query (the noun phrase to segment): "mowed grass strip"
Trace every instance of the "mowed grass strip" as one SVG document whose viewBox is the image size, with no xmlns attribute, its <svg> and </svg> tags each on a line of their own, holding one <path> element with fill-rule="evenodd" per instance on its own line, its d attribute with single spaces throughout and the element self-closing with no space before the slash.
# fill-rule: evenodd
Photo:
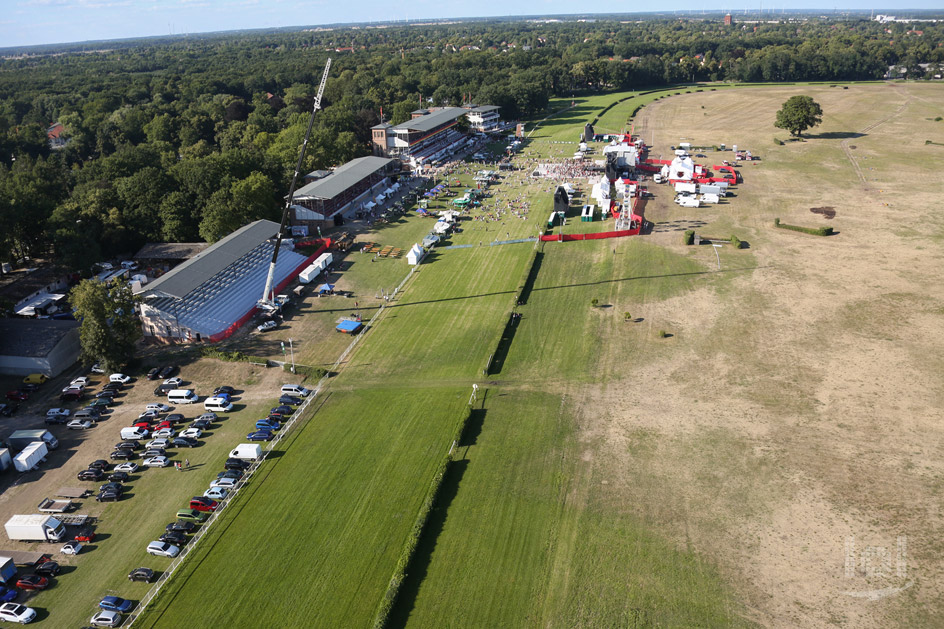
<svg viewBox="0 0 944 629">
<path fill-rule="evenodd" d="M 323 627 L 364 626 L 369 624 L 382 597 L 434 471 L 451 444 L 457 424 L 464 416 L 468 390 L 464 389 L 375 389 L 330 393 L 321 409 L 257 475 L 228 513 L 143 616 L 141 627 L 206 627 L 229 626 L 278 627 Z"/>
<path fill-rule="evenodd" d="M 568 397 L 557 393 L 490 388 L 482 411 L 474 415 L 470 438 L 464 439 L 445 481 L 438 504 L 404 586 L 391 627 L 627 627 L 640 626 L 695 627 L 741 626 L 719 577 L 694 554 L 678 550 L 634 519 L 630 508 L 609 504 L 593 464 L 585 459 L 575 438 L 574 410 Z"/>
</svg>

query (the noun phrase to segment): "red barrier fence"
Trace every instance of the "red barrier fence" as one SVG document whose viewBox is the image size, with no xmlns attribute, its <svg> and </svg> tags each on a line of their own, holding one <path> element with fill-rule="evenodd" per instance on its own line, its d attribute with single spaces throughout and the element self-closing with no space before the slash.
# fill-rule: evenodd
<svg viewBox="0 0 944 629">
<path fill-rule="evenodd" d="M 639 234 L 639 230 L 621 230 L 607 232 L 580 234 L 550 235 L 544 235 L 540 237 L 540 240 L 545 242 L 556 241 L 566 242 L 586 240 L 606 239 L 630 236 Z"/>
<path fill-rule="evenodd" d="M 320 239 L 311 241 L 311 245 L 322 241 L 322 246 L 295 269 L 280 283 L 274 288 L 274 293 L 277 294 L 281 291 L 302 271 L 308 266 L 314 262 L 314 260 L 328 249 L 328 245 Z M 258 307 L 253 306 L 250 310 L 222 332 L 213 335 L 208 338 L 208 342 L 214 343 L 228 338 L 249 321 L 259 311 Z M 296 246 L 305 246 L 300 243 L 296 243 Z"/>
</svg>

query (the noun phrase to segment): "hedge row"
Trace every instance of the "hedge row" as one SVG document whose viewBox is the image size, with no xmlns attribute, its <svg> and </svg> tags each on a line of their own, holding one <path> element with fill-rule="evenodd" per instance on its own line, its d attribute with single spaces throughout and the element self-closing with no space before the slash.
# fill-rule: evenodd
<svg viewBox="0 0 944 629">
<path fill-rule="evenodd" d="M 319 380 L 330 372 L 328 370 L 322 367 L 299 365 L 295 365 L 295 374 L 304 376 L 303 380 L 311 379 L 315 381 Z M 291 372 L 292 366 L 288 363 L 283 363 L 283 370 Z"/>
<path fill-rule="evenodd" d="M 494 336 L 492 342 L 487 345 L 493 347 L 486 360 L 487 361 L 483 369 L 483 374 L 487 374 L 493 358 L 496 354 L 503 338 L 507 321 L 516 307 L 526 284 L 538 254 L 538 247 L 543 247 L 543 244 L 539 242 L 533 249 L 525 266 L 525 272 L 516 289 L 511 308 L 507 311 L 502 319 L 503 323 Z"/>
<path fill-rule="evenodd" d="M 781 223 L 779 218 L 775 218 L 774 225 L 777 228 L 790 230 L 809 234 L 819 236 L 828 236 L 833 235 L 834 232 L 832 227 L 827 227 L 811 228 Z"/>
<path fill-rule="evenodd" d="M 449 465 L 452 460 L 451 449 L 440 462 L 435 472 L 428 492 L 421 506 L 416 519 L 396 565 L 392 578 L 376 612 L 373 624 L 374 629 L 382 629 L 387 626 L 391 612 L 397 599 L 400 588 L 407 574 L 407 570 L 410 565 L 431 512 L 434 506 Z M 457 443 L 464 431 L 472 411 L 471 406 L 466 412 L 464 417 L 458 424 L 452 441 Z"/>
<path fill-rule="evenodd" d="M 248 355 L 238 351 L 225 351 L 207 346 L 203 346 L 200 351 L 201 356 L 209 358 L 214 358 L 228 362 L 241 362 L 268 363 L 268 359 L 263 357 Z"/>
</svg>

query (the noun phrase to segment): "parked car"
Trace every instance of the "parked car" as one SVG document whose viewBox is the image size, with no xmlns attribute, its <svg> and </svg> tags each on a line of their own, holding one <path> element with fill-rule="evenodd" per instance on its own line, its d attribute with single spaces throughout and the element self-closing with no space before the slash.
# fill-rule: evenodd
<svg viewBox="0 0 944 629">
<path fill-rule="evenodd" d="M 108 480 L 112 482 L 118 482 L 123 483 L 129 481 L 130 475 L 126 472 L 120 471 L 116 471 L 108 476 Z"/>
<path fill-rule="evenodd" d="M 203 493 L 204 497 L 206 497 L 218 501 L 224 500 L 228 494 L 228 489 L 221 487 L 212 487 Z"/>
<path fill-rule="evenodd" d="M 173 424 L 183 422 L 185 419 L 184 415 L 180 413 L 173 413 L 168 415 L 164 420 Z"/>
<path fill-rule="evenodd" d="M 8 603 L 14 601 L 18 596 L 19 592 L 15 589 L 0 585 L 0 603 Z"/>
<path fill-rule="evenodd" d="M 97 398 L 86 408 L 90 408 L 99 409 L 103 411 L 108 407 L 115 403 L 113 399 L 108 397 L 101 398 Z"/>
<path fill-rule="evenodd" d="M 141 444 L 137 441 L 131 440 L 125 440 L 127 441 L 122 441 L 116 444 L 115 447 L 117 449 L 124 449 L 137 450 L 141 448 Z"/>
<path fill-rule="evenodd" d="M 26 624 L 32 621 L 36 617 L 37 613 L 34 609 L 18 604 L 10 602 L 0 604 L 0 620 L 22 624 Z"/>
<path fill-rule="evenodd" d="M 159 413 L 166 412 L 170 411 L 172 407 L 166 404 L 162 403 L 150 403 L 146 405 L 146 410 L 151 410 L 155 411 Z"/>
<path fill-rule="evenodd" d="M 154 467 L 161 468 L 170 465 L 170 460 L 165 456 L 157 456 L 148 458 L 143 461 L 144 466 L 149 467 Z"/>
<path fill-rule="evenodd" d="M 162 430 L 167 429 L 174 430 L 174 423 L 164 420 L 159 423 L 155 426 L 155 430 Z"/>
<path fill-rule="evenodd" d="M 183 548 L 189 540 L 188 536 L 181 532 L 173 531 L 169 531 L 160 536 L 160 541 L 167 542 Z"/>
<path fill-rule="evenodd" d="M 178 436 L 181 437 L 199 439 L 202 434 L 202 430 L 198 428 L 192 427 L 181 431 Z"/>
<path fill-rule="evenodd" d="M 39 575 L 49 577 L 58 575 L 61 568 L 58 562 L 52 561 L 45 561 L 34 569 L 34 572 Z"/>
<path fill-rule="evenodd" d="M 168 440 L 165 438 L 157 438 L 153 439 L 146 444 L 147 449 L 152 449 L 156 448 L 161 449 L 167 448 L 169 444 Z"/>
<path fill-rule="evenodd" d="M 104 476 L 104 472 L 99 469 L 88 469 L 82 471 L 77 474 L 77 479 L 81 481 L 97 481 L 101 480 Z"/>
<path fill-rule="evenodd" d="M 115 472 L 125 472 L 130 474 L 136 472 L 139 468 L 138 464 L 131 462 L 126 462 L 115 466 Z"/>
<path fill-rule="evenodd" d="M 74 419 L 69 421 L 66 428 L 73 429 L 79 429 L 83 430 L 88 429 L 92 426 L 92 422 L 89 420 Z"/>
<path fill-rule="evenodd" d="M 103 390 L 110 391 L 122 391 L 124 387 L 123 383 L 119 381 L 111 381 L 103 386 Z"/>
<path fill-rule="evenodd" d="M 277 431 L 280 427 L 280 423 L 276 420 L 267 418 L 267 419 L 258 420 L 255 424 L 255 428 L 260 431 Z"/>
<path fill-rule="evenodd" d="M 231 489 L 236 486 L 238 480 L 233 478 L 223 477 L 224 478 L 219 478 L 211 482 L 210 487 L 212 488 L 221 487 L 219 488 Z"/>
<path fill-rule="evenodd" d="M 80 376 L 75 378 L 70 382 L 70 386 L 76 386 L 74 387 L 84 388 L 88 386 L 89 382 L 89 378 L 85 376 Z"/>
<path fill-rule="evenodd" d="M 12 390 L 7 393 L 6 396 L 7 399 L 13 401 L 26 401 L 29 397 L 29 393 L 25 391 L 17 390 Z"/>
<path fill-rule="evenodd" d="M 77 401 L 81 400 L 84 396 L 84 392 L 82 390 L 71 388 L 64 390 L 60 393 L 59 398 L 62 401 Z"/>
<path fill-rule="evenodd" d="M 0 416 L 9 417 L 19 408 L 19 404 L 12 404 L 0 403 Z"/>
<path fill-rule="evenodd" d="M 274 438 L 274 434 L 270 431 L 266 430 L 259 430 L 251 432 L 247 435 L 247 440 L 252 441 L 270 441 Z"/>
<path fill-rule="evenodd" d="M 294 409 L 287 405 L 281 405 L 274 407 L 270 410 L 270 413 L 277 413 L 284 416 L 290 416 L 294 413 Z"/>
<path fill-rule="evenodd" d="M 131 581 L 142 581 L 148 583 L 152 582 L 154 580 L 155 574 L 152 569 L 144 567 L 139 567 L 129 573 L 128 578 Z"/>
<path fill-rule="evenodd" d="M 177 372 L 178 368 L 176 365 L 169 365 L 164 367 L 163 367 L 159 375 L 160 378 L 165 379 L 169 378 Z"/>
<path fill-rule="evenodd" d="M 96 500 L 100 502 L 112 502 L 120 500 L 123 492 L 122 486 L 116 482 L 110 482 L 100 488 L 98 495 L 96 496 Z"/>
<path fill-rule="evenodd" d="M 90 625 L 97 627 L 117 627 L 121 625 L 123 618 L 119 612 L 111 610 L 103 610 L 96 613 L 90 620 Z"/>
<path fill-rule="evenodd" d="M 153 447 L 148 449 L 143 453 L 143 457 L 147 458 L 158 457 L 166 457 L 167 454 L 165 449 L 162 447 Z"/>
<path fill-rule="evenodd" d="M 243 470 L 247 469 L 251 466 L 250 462 L 243 459 L 233 458 L 227 458 L 224 465 L 225 469 L 230 470 Z"/>
<path fill-rule="evenodd" d="M 101 365 L 100 363 L 96 363 L 91 366 L 90 371 L 91 373 L 96 374 L 102 375 L 104 374 L 104 370 Z"/>
<path fill-rule="evenodd" d="M 203 420 L 211 422 L 215 422 L 218 418 L 217 413 L 210 412 L 206 412 L 198 416 L 196 421 L 200 421 Z"/>
<path fill-rule="evenodd" d="M 287 395 L 282 395 L 279 399 L 280 404 L 297 406 L 302 402 L 301 398 L 295 396 Z"/>
<path fill-rule="evenodd" d="M 159 418 L 160 412 L 156 410 L 152 409 L 148 409 L 139 414 L 138 419 L 141 420 L 153 420 Z"/>
<path fill-rule="evenodd" d="M 191 448 L 199 446 L 199 442 L 197 439 L 190 437 L 175 437 L 171 443 L 172 447 L 184 447 Z"/>
<path fill-rule="evenodd" d="M 176 514 L 176 518 L 179 520 L 189 520 L 202 523 L 209 517 L 209 513 L 198 511 L 194 509 L 181 509 Z"/>
<path fill-rule="evenodd" d="M 167 385 L 171 385 L 177 388 L 182 384 L 182 379 L 178 377 L 171 377 L 173 378 L 168 378 L 164 380 L 162 384 Z"/>
<path fill-rule="evenodd" d="M 219 473 L 218 474 L 217 479 L 226 478 L 231 478 L 237 480 L 241 479 L 244 474 L 243 470 L 239 469 L 229 469 Z"/>
<path fill-rule="evenodd" d="M 33 590 L 42 590 L 47 588 L 49 584 L 49 578 L 34 574 L 32 575 L 27 575 L 22 577 L 17 580 L 16 585 L 19 589 L 32 591 Z"/>
<path fill-rule="evenodd" d="M 114 460 L 128 460 L 136 458 L 137 454 L 133 450 L 124 448 L 120 448 L 115 450 L 110 454 L 110 458 Z"/>
<path fill-rule="evenodd" d="M 154 437 L 166 438 L 170 438 L 174 436 L 174 429 L 169 427 L 161 428 L 153 432 Z"/>
<path fill-rule="evenodd" d="M 133 381 L 131 377 L 125 374 L 121 373 L 114 373 L 109 376 L 109 383 L 116 383 L 127 384 Z"/>
<path fill-rule="evenodd" d="M 180 548 L 167 542 L 157 541 L 153 541 L 147 545 L 147 553 L 157 556 L 174 557 L 180 552 Z"/>
<path fill-rule="evenodd" d="M 108 461 L 100 459 L 94 461 L 88 465 L 88 469 L 99 469 L 105 471 L 109 465 Z"/>
<path fill-rule="evenodd" d="M 198 511 L 209 512 L 215 511 L 218 505 L 217 501 L 201 496 L 194 496 L 190 502 L 190 508 Z"/>
<path fill-rule="evenodd" d="M 159 397 L 164 396 L 170 391 L 176 388 L 172 385 L 161 384 L 156 387 L 154 391 L 154 395 Z"/>
<path fill-rule="evenodd" d="M 56 407 L 58 408 L 52 408 L 47 411 L 46 416 L 49 417 L 55 416 L 56 417 L 69 417 L 70 413 L 69 409 Z"/>
<path fill-rule="evenodd" d="M 195 531 L 196 525 L 191 521 L 178 520 L 169 524 L 165 528 L 166 531 L 175 531 L 185 533 L 191 533 Z"/>
<path fill-rule="evenodd" d="M 203 430 L 209 429 L 211 427 L 212 423 L 208 420 L 197 419 L 190 423 L 188 427 Z"/>
<path fill-rule="evenodd" d="M 73 540 L 63 545 L 60 550 L 61 554 L 72 555 L 76 555 L 80 552 L 83 547 L 83 543 Z"/>
<path fill-rule="evenodd" d="M 231 395 L 235 394 L 235 389 L 231 386 L 225 385 L 215 388 L 213 394 L 214 396 L 218 396 L 222 394 Z"/>
<path fill-rule="evenodd" d="M 113 400 L 118 394 L 118 390 L 112 389 L 106 389 L 94 395 L 98 399 L 109 399 Z"/>
<path fill-rule="evenodd" d="M 89 527 L 84 527 L 77 532 L 73 539 L 77 541 L 84 542 L 92 542 L 95 536 L 95 532 L 93 528 Z"/>
<path fill-rule="evenodd" d="M 33 373 L 26 376 L 22 381 L 23 383 L 28 384 L 37 384 L 37 385 L 45 383 L 49 379 L 47 375 L 39 373 Z"/>
<path fill-rule="evenodd" d="M 273 320 L 268 320 L 256 327 L 258 332 L 264 332 L 276 328 L 279 324 Z"/>
<path fill-rule="evenodd" d="M 159 378 L 160 370 L 162 370 L 158 367 L 154 367 L 148 371 L 147 376 L 146 376 L 148 380 L 155 380 Z"/>
</svg>

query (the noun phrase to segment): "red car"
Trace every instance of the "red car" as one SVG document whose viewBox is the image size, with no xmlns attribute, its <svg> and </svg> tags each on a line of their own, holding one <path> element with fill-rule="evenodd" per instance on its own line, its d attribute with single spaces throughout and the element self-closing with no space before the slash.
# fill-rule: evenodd
<svg viewBox="0 0 944 629">
<path fill-rule="evenodd" d="M 27 392 L 19 390 L 9 391 L 6 395 L 6 399 L 13 401 L 24 401 L 28 399 L 29 395 Z"/>
<path fill-rule="evenodd" d="M 209 498 L 201 496 L 197 496 L 192 498 L 189 505 L 191 509 L 203 512 L 211 512 L 215 511 L 218 505 L 218 502 Z"/>
<path fill-rule="evenodd" d="M 156 430 L 159 430 L 167 428 L 168 429 L 173 429 L 174 427 L 174 423 L 165 420 L 160 423 L 156 426 Z"/>
<path fill-rule="evenodd" d="M 34 575 L 28 575 L 21 578 L 16 583 L 17 587 L 23 590 L 42 590 L 49 586 L 49 582 L 48 578 L 33 574 Z"/>
<path fill-rule="evenodd" d="M 133 424 L 133 427 L 138 428 L 140 428 L 146 430 L 151 430 L 151 423 L 147 421 L 140 421 Z"/>
<path fill-rule="evenodd" d="M 74 537 L 75 541 L 86 542 L 92 542 L 95 537 L 95 533 L 93 529 L 89 528 L 84 528 L 79 531 Z"/>
</svg>

